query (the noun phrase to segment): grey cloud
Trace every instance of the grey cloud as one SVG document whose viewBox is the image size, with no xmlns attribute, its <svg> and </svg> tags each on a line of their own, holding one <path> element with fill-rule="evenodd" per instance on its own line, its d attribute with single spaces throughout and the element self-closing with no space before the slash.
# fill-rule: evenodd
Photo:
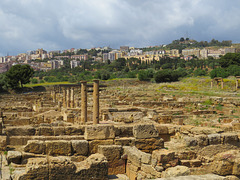
<svg viewBox="0 0 240 180">
<path fill-rule="evenodd" d="M 0 54 L 6 54 L 6 52 L 18 53 L 37 48 L 43 48 L 48 50 L 61 49 L 65 49 L 73 47 L 78 48 L 86 48 L 109 45 L 116 48 L 122 45 L 139 46 L 156 45 L 170 42 L 185 35 L 188 30 L 190 37 L 199 40 L 210 40 L 213 38 L 221 40 L 230 39 L 239 43 L 238 31 L 240 24 L 239 18 L 240 14 L 239 8 L 240 2 L 236 0 L 231 1 L 223 0 L 180 0 L 182 1 L 171 0 L 167 1 L 163 0 L 84 0 L 53 0 L 49 1 L 45 0 L 1 0 L 0 5 Z"/>
</svg>

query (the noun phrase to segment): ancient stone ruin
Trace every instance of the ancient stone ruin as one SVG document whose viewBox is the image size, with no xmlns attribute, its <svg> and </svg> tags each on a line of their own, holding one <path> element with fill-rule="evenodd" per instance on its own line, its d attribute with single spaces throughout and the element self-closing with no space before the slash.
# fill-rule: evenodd
<svg viewBox="0 0 240 180">
<path fill-rule="evenodd" d="M 75 85 L 59 85 L 52 87 L 47 87 L 45 91 L 14 95 L 8 94 L 1 95 L 0 103 L 1 117 L 0 129 L 1 165 L 1 179 L 15 179 L 19 180 L 34 179 L 119 179 L 123 180 L 158 179 L 214 179 L 218 180 L 236 179 L 240 178 L 240 161 L 239 136 L 240 124 L 239 119 L 240 113 L 239 109 L 240 101 L 238 96 L 229 94 L 223 97 L 209 96 L 202 97 L 190 95 L 173 95 L 169 93 L 156 91 L 156 87 L 150 87 L 143 84 L 137 84 L 133 82 L 127 83 L 101 82 L 94 80 L 92 84 L 85 81 Z"/>
</svg>

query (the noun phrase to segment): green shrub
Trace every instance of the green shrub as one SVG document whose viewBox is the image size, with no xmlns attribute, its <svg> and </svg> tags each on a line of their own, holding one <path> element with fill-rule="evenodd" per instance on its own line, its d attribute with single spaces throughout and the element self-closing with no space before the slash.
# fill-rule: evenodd
<svg viewBox="0 0 240 180">
<path fill-rule="evenodd" d="M 216 68 L 218 69 L 215 69 L 210 72 L 210 76 L 212 79 L 216 77 L 220 77 L 225 78 L 229 76 L 229 73 L 225 70 L 227 69 L 220 68 Z"/>
<path fill-rule="evenodd" d="M 31 80 L 32 84 L 37 84 L 38 83 L 38 79 L 34 78 Z"/>
</svg>

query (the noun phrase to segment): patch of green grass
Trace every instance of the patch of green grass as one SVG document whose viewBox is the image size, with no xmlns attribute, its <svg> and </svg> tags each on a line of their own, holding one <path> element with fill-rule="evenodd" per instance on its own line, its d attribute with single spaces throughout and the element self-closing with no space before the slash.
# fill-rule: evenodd
<svg viewBox="0 0 240 180">
<path fill-rule="evenodd" d="M 217 104 L 216 109 L 220 111 L 224 110 L 223 109 L 223 105 L 219 104 Z"/>
<path fill-rule="evenodd" d="M 14 171 L 15 170 L 11 164 L 9 166 L 10 175 L 12 175 Z"/>
<path fill-rule="evenodd" d="M 206 100 L 201 104 L 206 105 L 212 105 L 214 103 L 210 100 L 212 99 L 207 99 L 209 100 Z"/>
<path fill-rule="evenodd" d="M 23 86 L 26 87 L 30 87 L 45 86 L 49 86 L 61 84 L 74 84 L 76 83 L 64 82 L 43 82 L 45 83 L 31 84 L 27 84 Z"/>
</svg>

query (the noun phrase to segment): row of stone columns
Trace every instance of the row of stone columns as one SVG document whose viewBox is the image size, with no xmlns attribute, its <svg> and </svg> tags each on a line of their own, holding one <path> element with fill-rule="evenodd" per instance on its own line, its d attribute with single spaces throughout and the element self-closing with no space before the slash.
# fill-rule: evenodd
<svg viewBox="0 0 240 180">
<path fill-rule="evenodd" d="M 93 124 L 98 124 L 99 122 L 99 80 L 93 80 Z M 87 81 L 81 81 L 81 123 L 83 123 L 83 124 L 87 122 L 87 96 L 88 90 L 87 85 Z M 64 87 L 62 90 L 63 95 L 62 98 L 62 106 L 65 108 L 74 108 L 74 87 Z M 57 92 L 61 92 L 61 87 L 57 87 L 59 88 L 58 90 L 56 86 L 52 92 L 53 102 L 55 103 L 58 101 L 58 105 L 59 111 L 61 108 L 61 102 L 59 101 L 58 100 L 57 96 Z"/>
<path fill-rule="evenodd" d="M 214 81 L 218 82 L 217 83 L 217 87 L 218 89 L 220 82 L 221 84 L 221 89 L 223 89 L 224 85 L 223 78 L 214 78 L 211 82 L 211 88 L 213 88 Z M 238 90 L 239 86 L 239 84 L 240 76 L 236 76 L 236 90 Z"/>
<path fill-rule="evenodd" d="M 66 87 L 68 88 L 63 88 L 63 89 L 62 92 L 63 90 L 62 104 L 64 108 L 74 108 L 74 88 L 72 87 Z M 59 100 L 57 97 L 57 90 L 60 94 L 61 90 L 60 87 L 58 90 L 55 86 L 53 92 L 52 90 L 52 94 L 53 102 L 56 103 L 58 101 L 58 105 L 60 105 L 58 100 Z"/>
<path fill-rule="evenodd" d="M 240 76 L 236 76 L 236 90 L 238 90 L 239 86 L 239 84 Z"/>
<path fill-rule="evenodd" d="M 220 82 L 221 84 L 221 89 L 223 89 L 224 85 L 223 79 L 221 78 L 214 78 L 211 82 L 211 88 L 213 88 L 214 81 L 218 82 L 217 83 L 217 87 L 218 89 Z"/>
<path fill-rule="evenodd" d="M 99 122 L 99 80 L 93 80 L 93 124 L 98 124 Z M 86 81 L 82 81 L 81 84 L 81 121 L 83 124 L 87 122 L 87 91 L 88 91 L 87 87 L 87 83 Z"/>
</svg>

